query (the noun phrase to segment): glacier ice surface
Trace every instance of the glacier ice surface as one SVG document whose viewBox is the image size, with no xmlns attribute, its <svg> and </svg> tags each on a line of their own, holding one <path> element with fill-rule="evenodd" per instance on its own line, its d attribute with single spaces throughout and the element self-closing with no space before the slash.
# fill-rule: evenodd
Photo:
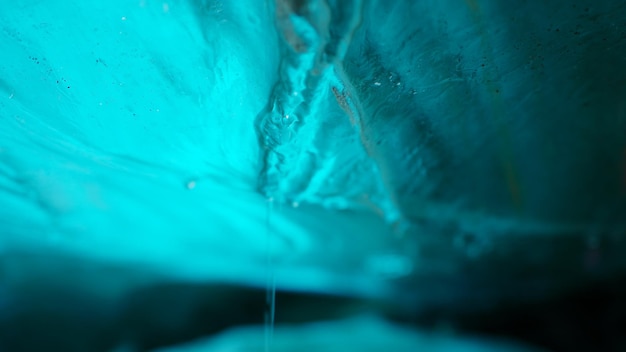
<svg viewBox="0 0 626 352">
<path fill-rule="evenodd" d="M 3 274 L 0 289 L 0 308 L 10 306 L 34 282 L 114 303 L 133 289 L 168 280 L 264 287 L 270 269 L 280 290 L 392 299 L 418 311 L 423 307 L 487 306 L 495 299 L 528 298 L 580 285 L 591 277 L 623 273 L 625 263 L 621 258 L 626 228 L 626 79 L 625 4 L 608 0 L 581 0 L 577 4 L 481 1 L 288 0 L 227 2 L 215 0 L 66 2 L 25 0 L 0 9 L 0 187 L 0 249 Z"/>
</svg>

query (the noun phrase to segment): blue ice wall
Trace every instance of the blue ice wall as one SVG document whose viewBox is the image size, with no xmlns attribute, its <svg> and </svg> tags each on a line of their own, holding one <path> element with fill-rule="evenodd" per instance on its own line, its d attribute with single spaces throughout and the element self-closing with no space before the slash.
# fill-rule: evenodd
<svg viewBox="0 0 626 352">
<path fill-rule="evenodd" d="M 257 1 L 226 3 L 213 1 L 133 2 L 120 1 L 94 4 L 77 2 L 64 3 L 20 2 L 2 9 L 1 71 L 0 204 L 3 246 L 9 250 L 26 248 L 30 251 L 62 251 L 99 259 L 145 264 L 187 278 L 220 279 L 264 285 L 268 249 L 285 263 L 284 285 L 319 290 L 377 291 L 371 283 L 367 289 L 351 283 L 367 273 L 367 253 L 387 250 L 392 245 L 384 219 L 369 214 L 372 207 L 362 206 L 350 212 L 333 212 L 328 209 L 349 208 L 350 201 L 378 185 L 370 173 L 376 166 L 367 158 L 348 120 L 327 96 L 318 96 L 312 113 L 324 108 L 334 115 L 328 128 L 311 116 L 299 142 L 304 155 L 312 138 L 322 145 L 323 158 L 309 160 L 299 173 L 317 172 L 312 179 L 294 179 L 292 187 L 301 197 L 283 197 L 272 206 L 271 196 L 260 191 L 264 163 L 259 131 L 254 127 L 286 69 L 280 58 L 284 42 L 276 27 L 271 5 Z M 349 167 L 332 186 L 320 185 L 332 179 L 336 168 L 344 168 Z M 321 89 L 328 93 L 330 87 L 323 81 Z M 345 254 L 348 243 L 354 252 Z M 363 173 L 348 173 L 364 167 Z M 299 163 L 285 166 L 295 170 Z"/>
<path fill-rule="evenodd" d="M 559 227 L 583 229 L 593 223 L 624 224 L 624 157 L 626 114 L 624 79 L 624 5 L 614 1 L 584 1 L 571 4 L 530 1 L 522 3 L 483 1 L 464 1 L 380 2 L 367 2 L 362 28 L 353 40 L 361 44 L 351 46 L 344 67 L 361 101 L 367 133 L 402 207 L 408 217 L 433 219 L 448 210 L 456 221 L 468 215 L 514 220 L 517 227 Z"/>
<path fill-rule="evenodd" d="M 626 149 L 623 60 L 623 5 L 614 1 L 586 2 L 566 7 L 535 2 L 506 6 L 488 2 L 355 2 L 248 2 L 190 1 L 86 4 L 75 2 L 60 4 L 23 1 L 2 9 L 1 115 L 1 213 L 5 246 L 46 246 L 104 258 L 147 261 L 152 265 L 201 276 L 225 276 L 219 257 L 245 268 L 266 260 L 268 233 L 276 256 L 303 265 L 319 251 L 328 267 L 343 266 L 346 274 L 367 273 L 371 253 L 400 253 L 400 268 L 415 252 L 389 234 L 444 233 L 467 232 L 477 237 L 503 233 L 555 234 L 624 228 L 624 154 Z M 361 239 L 351 252 L 355 261 L 344 261 L 345 250 L 356 238 Z M 256 280 L 243 273 L 237 280 Z"/>
<path fill-rule="evenodd" d="M 0 252 L 7 261 L 20 263 L 16 281 L 4 282 L 8 298 L 31 270 L 44 273 L 46 266 L 20 260 L 22 253 L 111 263 L 160 277 L 264 287 L 270 270 L 279 289 L 374 297 L 399 297 L 417 306 L 429 303 L 468 305 L 458 297 L 471 297 L 468 301 L 518 294 L 520 286 L 500 285 L 500 278 L 523 285 L 530 275 L 541 293 L 585 281 L 591 268 L 606 275 L 625 272 L 622 256 L 626 216 L 626 5 L 616 0 L 581 0 L 571 4 L 544 1 L 502 2 L 483 0 L 451 1 L 316 0 L 238 1 L 196 0 L 82 2 L 25 0 L 0 6 Z M 588 264 L 587 253 L 602 250 L 601 264 Z M 86 286 L 103 288 L 110 284 L 93 278 Z M 56 284 L 81 285 L 62 275 Z"/>
</svg>

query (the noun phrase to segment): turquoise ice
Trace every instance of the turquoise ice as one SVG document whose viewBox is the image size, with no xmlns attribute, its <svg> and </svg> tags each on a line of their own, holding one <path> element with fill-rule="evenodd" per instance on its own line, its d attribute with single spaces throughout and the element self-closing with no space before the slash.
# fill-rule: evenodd
<svg viewBox="0 0 626 352">
<path fill-rule="evenodd" d="M 513 3 L 482 0 L 453 1 L 295 0 L 44 1 L 26 0 L 0 6 L 0 250 L 3 266 L 17 268 L 0 283 L 0 309 L 21 294 L 24 282 L 45 276 L 52 286 L 75 289 L 114 302 L 136 288 L 164 281 L 229 284 L 265 289 L 271 276 L 278 290 L 388 300 L 419 310 L 424 306 L 481 306 L 496 298 L 513 299 L 530 279 L 544 293 L 585 284 L 589 272 L 624 273 L 624 261 L 621 257 L 626 221 L 626 4 L 608 0 L 584 0 L 571 4 L 535 0 Z M 83 283 L 71 280 L 82 265 L 89 274 Z M 108 267 L 127 268 L 123 279 L 106 272 Z M 601 269 L 588 257 L 603 247 Z M 47 266 L 27 258 L 51 260 Z"/>
</svg>

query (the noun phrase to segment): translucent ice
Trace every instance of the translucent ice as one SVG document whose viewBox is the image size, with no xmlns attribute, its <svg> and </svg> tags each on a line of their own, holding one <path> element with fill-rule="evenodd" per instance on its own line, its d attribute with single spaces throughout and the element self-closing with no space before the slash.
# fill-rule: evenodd
<svg viewBox="0 0 626 352">
<path fill-rule="evenodd" d="M 229 4 L 213 1 L 202 2 L 184 1 L 167 3 L 118 1 L 104 4 L 22 2 L 0 12 L 3 22 L 1 52 L 5 52 L 0 69 L 2 76 L 0 174 L 3 243 L 7 248 L 20 247 L 68 250 L 82 255 L 154 265 L 178 275 L 262 282 L 266 252 L 266 220 L 269 215 L 277 256 L 287 261 L 300 260 L 324 249 L 323 261 L 332 257 L 328 243 L 333 242 L 343 263 L 342 247 L 348 238 L 324 239 L 331 235 L 319 221 L 330 215 L 335 231 L 380 239 L 364 243 L 362 255 L 378 247 L 387 232 L 383 222 L 362 213 L 329 213 L 314 204 L 317 197 L 298 198 L 269 212 L 266 197 L 257 191 L 262 158 L 254 123 L 279 79 L 280 53 L 273 15 L 264 3 L 254 1 Z M 324 162 L 343 164 L 359 151 L 337 158 L 328 154 Z M 341 188 L 326 191 L 341 201 Z M 300 283 L 315 287 L 313 280 L 306 279 Z"/>
<path fill-rule="evenodd" d="M 495 302 L 516 302 L 558 293 L 625 273 L 626 191 L 626 4 L 610 0 L 579 0 L 575 4 L 539 1 L 452 0 L 396 1 L 372 0 L 293 0 L 49 1 L 23 0 L 0 8 L 0 313 L 0 343 L 13 332 L 9 328 L 36 308 L 75 323 L 84 318 L 81 302 L 104 322 L 115 321 L 131 295 L 170 282 L 236 286 L 235 292 L 264 288 L 271 276 L 279 291 L 336 295 L 361 299 L 378 299 L 400 307 L 408 317 L 428 309 L 450 311 L 487 309 Z M 78 292 L 75 306 L 63 300 L 67 292 Z M 133 337 L 115 335 L 116 342 Z"/>
<path fill-rule="evenodd" d="M 452 339 L 444 334 L 422 334 L 390 324 L 375 318 L 365 316 L 334 322 L 322 322 L 294 327 L 284 327 L 279 330 L 272 351 L 279 352 L 287 352 L 295 350 L 306 351 L 342 352 L 348 350 L 370 351 L 374 352 L 386 350 L 403 351 L 414 351 L 425 350 L 433 352 L 463 351 L 472 352 L 506 351 L 511 352 L 539 351 L 504 341 L 494 342 L 476 338 L 459 337 Z M 234 352 L 253 351 L 262 351 L 262 341 L 258 340 L 259 333 L 253 328 L 239 328 L 225 333 L 220 336 L 202 341 L 193 342 L 187 345 L 163 350 L 159 352 L 205 352 L 230 351 Z"/>
</svg>

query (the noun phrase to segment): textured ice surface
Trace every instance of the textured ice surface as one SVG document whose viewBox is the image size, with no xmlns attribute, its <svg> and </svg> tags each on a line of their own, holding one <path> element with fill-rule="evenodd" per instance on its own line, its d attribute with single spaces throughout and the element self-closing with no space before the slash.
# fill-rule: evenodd
<svg viewBox="0 0 626 352">
<path fill-rule="evenodd" d="M 329 280 L 324 290 L 342 286 L 359 290 L 360 285 L 351 285 L 349 276 L 333 283 L 343 273 L 364 273 L 365 254 L 384 249 L 388 236 L 384 222 L 363 212 L 331 213 L 325 210 L 319 197 L 343 199 L 342 192 L 357 194 L 365 191 L 358 184 L 371 184 L 369 173 L 349 191 L 350 180 L 342 180 L 341 186 L 307 197 L 308 203 L 299 199 L 275 205 L 271 211 L 265 196 L 258 191 L 262 157 L 255 122 L 279 79 L 278 72 L 280 53 L 273 15 L 264 3 L 255 1 L 227 4 L 213 1 L 133 2 L 118 1 L 104 4 L 22 2 L 2 11 L 2 76 L 0 174 L 3 246 L 67 250 L 105 259 L 147 263 L 186 277 L 217 278 L 256 283 L 263 282 L 269 232 L 275 257 L 289 263 L 288 272 L 312 273 L 301 280 L 281 280 L 287 285 L 317 286 L 316 279 Z M 331 163 L 356 165 L 355 154 L 368 163 L 354 142 L 345 154 Z M 334 117 L 344 134 L 352 134 L 348 121 L 336 111 Z M 345 246 L 358 238 L 362 240 L 346 258 Z M 331 179 L 329 168 L 321 168 L 318 180 Z M 323 260 L 336 269 L 321 270 Z M 336 144 L 331 134 L 322 137 Z M 324 223 L 334 224 L 331 232 Z M 326 147 L 326 154 L 337 148 Z"/>
<path fill-rule="evenodd" d="M 362 208 L 376 210 L 389 221 L 399 221 L 400 214 L 381 178 L 376 161 L 370 157 L 367 143 L 361 137 L 361 117 L 350 83 L 344 73 L 343 62 L 356 30 L 361 25 L 363 2 L 355 0 L 342 2 L 307 1 L 303 2 L 277 1 L 275 10 L 280 52 L 279 76 L 272 90 L 267 106 L 257 117 L 257 126 L 262 149 L 262 169 L 259 182 L 260 190 L 267 196 L 285 202 L 305 202 L 321 204 L 330 209 Z"/>
<path fill-rule="evenodd" d="M 342 352 L 348 350 L 355 350 L 367 352 L 375 352 L 388 350 L 399 351 L 418 351 L 423 350 L 435 352 L 444 352 L 455 351 L 474 352 L 504 351 L 509 352 L 540 351 L 504 341 L 488 341 L 478 338 L 471 338 L 460 336 L 453 338 L 451 334 L 443 333 L 420 333 L 391 324 L 385 322 L 379 319 L 365 316 L 342 321 L 328 322 L 321 322 L 299 326 L 285 326 L 277 330 L 271 351 L 280 352 L 298 351 L 313 352 L 321 351 L 330 352 Z M 193 342 L 184 346 L 160 350 L 160 352 L 208 352 L 227 351 L 238 352 L 263 350 L 263 344 L 262 335 L 258 328 L 249 327 L 233 329 L 211 339 L 204 341 Z"/>
<path fill-rule="evenodd" d="M 2 284 L 5 302 L 18 295 L 22 282 L 45 273 L 47 267 L 25 257 L 71 258 L 70 263 L 81 263 L 81 258 L 135 268 L 155 282 L 164 277 L 264 286 L 268 269 L 274 272 L 278 289 L 375 296 L 392 294 L 418 306 L 428 303 L 474 307 L 470 302 L 543 293 L 577 284 L 588 278 L 624 272 L 623 252 L 626 223 L 626 5 L 616 0 L 582 0 L 570 5 L 559 2 L 438 1 L 328 0 L 229 1 L 203 0 L 85 2 L 24 0 L 0 9 L 0 246 L 3 267 L 12 268 Z M 89 287 L 108 288 L 108 283 L 93 281 Z M 141 285 L 143 281 L 129 278 L 124 285 Z"/>
<path fill-rule="evenodd" d="M 352 41 L 360 43 L 350 47 L 344 66 L 361 102 L 368 140 L 374 155 L 406 216 L 415 219 L 444 220 L 448 217 L 464 224 L 467 216 L 484 218 L 481 222 L 497 227 L 497 218 L 516 219 L 514 227 L 537 227 L 549 232 L 552 227 L 581 228 L 597 222 L 624 225 L 624 167 L 626 112 L 623 97 L 625 72 L 618 68 L 624 64 L 624 5 L 614 1 L 585 1 L 570 5 L 532 1 L 506 4 L 489 1 L 446 1 L 390 2 L 368 2 L 364 14 L 363 26 Z"/>
</svg>

